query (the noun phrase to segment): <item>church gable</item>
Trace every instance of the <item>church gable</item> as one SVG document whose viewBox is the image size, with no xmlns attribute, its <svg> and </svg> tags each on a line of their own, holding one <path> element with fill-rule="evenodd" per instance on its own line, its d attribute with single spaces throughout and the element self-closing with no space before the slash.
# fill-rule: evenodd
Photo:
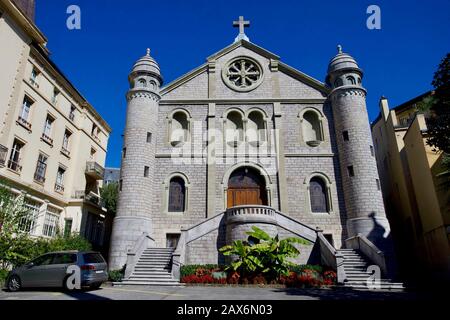
<svg viewBox="0 0 450 320">
<path fill-rule="evenodd" d="M 175 80 L 162 89 L 161 93 L 164 100 L 180 100 L 231 99 L 324 99 L 328 93 L 327 87 L 321 82 L 279 61 L 278 56 L 254 44 L 244 40 L 240 40 L 207 58 L 207 62 L 196 69 Z"/>
<path fill-rule="evenodd" d="M 206 65 L 203 65 L 198 68 L 194 70 L 174 81 L 169 84 L 160 91 L 164 99 L 171 100 L 199 100 L 208 98 L 208 76 L 207 69 Z"/>
</svg>

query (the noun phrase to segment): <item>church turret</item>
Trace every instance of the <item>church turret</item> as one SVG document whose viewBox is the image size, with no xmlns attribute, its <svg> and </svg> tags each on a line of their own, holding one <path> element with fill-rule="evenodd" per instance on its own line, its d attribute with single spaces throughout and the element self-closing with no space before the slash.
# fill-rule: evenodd
<svg viewBox="0 0 450 320">
<path fill-rule="evenodd" d="M 359 233 L 365 236 L 382 250 L 390 250 L 390 241 L 386 239 L 390 232 L 389 222 L 386 218 L 371 134 L 366 106 L 366 90 L 362 86 L 363 71 L 359 67 L 356 61 L 349 55 L 342 52 L 342 47 L 338 45 L 338 53 L 330 62 L 326 81 L 332 90 L 329 96 L 333 111 L 337 145 L 338 149 L 345 204 L 347 215 L 347 229 L 348 237 L 354 236 Z"/>
<path fill-rule="evenodd" d="M 157 130 L 157 123 L 158 107 L 160 98 L 159 91 L 162 81 L 159 65 L 150 55 L 151 50 L 147 49 L 147 54 L 136 62 L 129 76 L 130 89 L 127 94 L 127 115 L 122 156 L 120 188 L 117 212 L 113 227 L 109 260 L 111 269 L 121 269 L 126 262 L 128 249 L 132 249 L 135 245 L 137 240 L 145 233 L 152 234 L 152 220 L 151 213 L 153 193 L 152 184 L 154 176 L 154 165 L 156 148 L 154 134 Z"/>
</svg>

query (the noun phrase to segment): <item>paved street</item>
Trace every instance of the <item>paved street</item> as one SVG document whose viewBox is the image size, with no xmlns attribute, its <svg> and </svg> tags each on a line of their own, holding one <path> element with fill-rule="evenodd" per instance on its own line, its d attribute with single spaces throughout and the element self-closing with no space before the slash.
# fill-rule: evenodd
<svg viewBox="0 0 450 320">
<path fill-rule="evenodd" d="M 433 299 L 431 295 L 423 293 L 387 292 L 366 292 L 350 290 L 314 289 L 292 289 L 270 288 L 248 287 L 157 287 L 135 286 L 117 286 L 113 287 L 106 285 L 100 289 L 92 291 L 83 291 L 65 292 L 55 289 L 44 289 L 25 290 L 15 293 L 0 291 L 0 300 L 202 300 L 206 299 L 215 300 L 323 300 L 400 300 Z"/>
</svg>

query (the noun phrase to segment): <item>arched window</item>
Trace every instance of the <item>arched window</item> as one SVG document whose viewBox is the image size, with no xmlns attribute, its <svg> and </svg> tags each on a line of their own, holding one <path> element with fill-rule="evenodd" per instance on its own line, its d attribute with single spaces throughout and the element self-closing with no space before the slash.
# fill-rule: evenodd
<svg viewBox="0 0 450 320">
<path fill-rule="evenodd" d="M 138 82 L 139 82 L 139 86 L 142 87 L 147 87 L 147 81 L 144 79 L 139 79 Z"/>
<path fill-rule="evenodd" d="M 352 76 L 347 76 L 347 79 L 346 77 L 348 84 L 355 85 L 356 83 L 355 78 Z"/>
<path fill-rule="evenodd" d="M 267 140 L 266 137 L 265 121 L 262 113 L 258 111 L 253 111 L 249 114 L 248 118 L 246 130 L 247 138 L 249 142 L 263 142 Z"/>
<path fill-rule="evenodd" d="M 170 180 L 169 190 L 168 205 L 168 212 L 184 212 L 186 208 L 186 187 L 184 179 L 180 177 L 176 176 Z"/>
<path fill-rule="evenodd" d="M 170 127 L 170 142 L 172 146 L 176 146 L 188 141 L 189 139 L 189 123 L 188 116 L 185 112 L 179 111 L 173 114 L 172 117 Z"/>
<path fill-rule="evenodd" d="M 243 131 L 243 121 L 242 116 L 239 112 L 235 111 L 228 112 L 225 129 L 226 131 L 225 135 L 227 143 L 236 143 L 244 140 Z"/>
<path fill-rule="evenodd" d="M 308 145 L 313 146 L 317 146 L 322 140 L 323 142 L 322 127 L 321 120 L 318 113 L 314 111 L 310 110 L 305 112 L 303 116 L 302 126 L 303 132 L 303 136 L 304 140 Z"/>
<path fill-rule="evenodd" d="M 335 88 L 336 87 L 339 87 L 343 85 L 343 82 L 341 78 L 337 78 L 334 83 Z"/>
<path fill-rule="evenodd" d="M 327 187 L 324 181 L 319 177 L 314 177 L 310 180 L 309 187 L 310 197 L 311 211 L 314 213 L 321 213 L 328 212 L 330 207 L 328 202 Z"/>
</svg>

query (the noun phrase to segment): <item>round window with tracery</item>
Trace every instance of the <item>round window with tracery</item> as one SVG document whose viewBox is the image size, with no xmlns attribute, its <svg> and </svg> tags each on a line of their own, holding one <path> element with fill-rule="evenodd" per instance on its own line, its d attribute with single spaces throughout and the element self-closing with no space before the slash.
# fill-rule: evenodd
<svg viewBox="0 0 450 320">
<path fill-rule="evenodd" d="M 247 57 L 237 57 L 226 64 L 225 68 L 223 69 L 222 76 L 224 81 L 226 85 L 232 89 L 239 91 L 250 91 L 254 89 L 259 86 L 263 79 L 263 74 L 262 69 L 259 63 L 252 59 Z"/>
</svg>

